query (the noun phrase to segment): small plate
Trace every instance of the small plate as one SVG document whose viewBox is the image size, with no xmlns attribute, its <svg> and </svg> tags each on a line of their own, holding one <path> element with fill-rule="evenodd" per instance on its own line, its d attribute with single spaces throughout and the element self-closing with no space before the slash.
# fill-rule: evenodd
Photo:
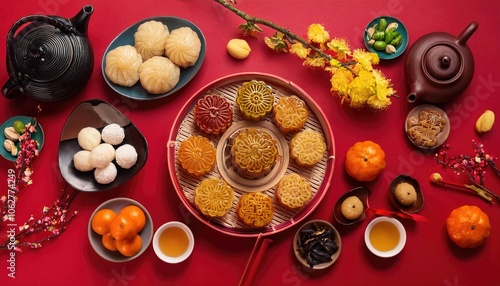
<svg viewBox="0 0 500 286">
<path fill-rule="evenodd" d="M 300 227 L 296 233 L 293 242 L 293 250 L 297 259 L 298 259 L 301 264 L 309 269 L 313 269 L 318 270 L 327 268 L 334 264 L 340 255 L 342 247 L 342 244 L 340 235 L 336 228 L 330 223 L 326 221 L 322 220 L 312 220 L 307 222 Z M 338 248 L 336 252 L 331 255 L 331 261 L 318 264 L 311 267 L 308 263 L 306 259 L 302 256 L 298 250 L 299 249 L 298 242 L 300 237 L 303 230 L 314 230 L 315 225 L 318 227 L 323 228 L 330 229 L 332 235 L 333 241 L 337 244 Z"/>
<path fill-rule="evenodd" d="M 139 256 L 148 248 L 153 236 L 153 223 L 152 218 L 146 208 L 141 204 L 133 199 L 121 197 L 108 200 L 97 207 L 90 217 L 88 225 L 88 237 L 91 245 L 98 255 L 107 260 L 113 262 L 124 262 L 132 260 Z M 146 217 L 146 222 L 144 227 L 139 234 L 142 240 L 142 246 L 140 251 L 133 256 L 129 257 L 123 255 L 117 251 L 111 251 L 105 248 L 102 243 L 102 236 L 93 231 L 91 223 L 94 216 L 100 209 L 112 209 L 117 215 L 120 210 L 129 205 L 134 205 L 139 207 L 144 213 Z"/>
<path fill-rule="evenodd" d="M 112 41 L 103 54 L 101 69 L 106 83 L 116 92 L 126 97 L 138 100 L 151 100 L 165 97 L 175 93 L 187 84 L 198 72 L 204 60 L 206 52 L 206 42 L 203 34 L 197 26 L 187 20 L 175 17 L 152 17 L 140 21 L 127 28 Z M 183 27 L 188 27 L 197 33 L 201 43 L 201 48 L 198 60 L 195 65 L 187 68 L 180 68 L 180 76 L 179 81 L 175 87 L 166 93 L 160 94 L 150 94 L 138 83 L 131 87 L 122 86 L 115 84 L 108 79 L 105 73 L 106 60 L 106 56 L 108 52 L 120 46 L 127 45 L 134 46 L 134 35 L 140 25 L 143 23 L 152 20 L 159 21 L 166 25 L 169 29 L 169 31 Z"/>
<path fill-rule="evenodd" d="M 368 209 L 368 197 L 371 191 L 367 188 L 363 187 L 357 187 L 342 195 L 337 201 L 334 207 L 334 214 L 335 218 L 340 224 L 345 225 L 349 225 L 357 223 L 363 221 L 366 217 L 366 213 Z M 345 199 L 352 196 L 355 196 L 359 198 L 363 204 L 364 209 L 360 217 L 354 220 L 349 220 L 345 218 L 342 214 L 341 210 L 341 206 Z"/>
<path fill-rule="evenodd" d="M 449 135 L 450 131 L 450 121 L 447 115 L 443 110 L 436 106 L 429 104 L 422 104 L 414 108 L 409 112 L 405 121 L 405 132 L 409 140 L 417 147 L 426 150 L 432 150 L 440 146 L 445 142 Z M 424 146 L 420 145 L 409 136 L 408 131 L 412 125 L 412 120 L 418 120 L 418 116 L 419 112 L 426 109 L 432 111 L 441 112 L 442 116 L 446 122 L 441 132 L 437 134 L 436 139 L 438 140 L 434 146 Z"/>
<path fill-rule="evenodd" d="M 130 120 L 117 109 L 111 105 L 101 100 L 94 99 L 80 103 L 72 112 L 66 122 L 61 134 L 59 146 L 59 167 L 62 175 L 66 182 L 76 189 L 85 192 L 105 191 L 121 185 L 137 174 L 143 168 L 148 156 L 148 146 L 145 138 Z M 125 137 L 122 144 L 129 144 L 135 147 L 138 155 L 136 164 L 129 169 L 122 169 L 117 165 L 118 170 L 116 179 L 109 184 L 100 184 L 96 182 L 93 171 L 85 172 L 78 171 L 74 166 L 73 161 L 74 154 L 82 149 L 78 143 L 77 137 L 80 130 L 85 127 L 93 127 L 101 131 L 103 127 L 112 123 L 116 123 L 123 127 L 125 132 Z"/>
<path fill-rule="evenodd" d="M 27 116 L 15 116 L 6 120 L 0 127 L 2 143 L 7 139 L 4 134 L 4 128 L 11 127 L 13 123 L 17 120 L 19 120 L 26 124 L 32 120 L 32 118 Z M 37 132 L 32 133 L 32 138 L 38 142 L 38 151 L 41 151 L 44 143 L 44 133 L 42 128 L 39 122 L 38 123 L 36 129 Z M 5 158 L 10 161 L 16 162 L 18 155 L 14 156 L 8 151 L 4 147 L 0 147 L 0 154 Z M 19 141 L 15 142 L 19 151 Z"/>
<path fill-rule="evenodd" d="M 389 198 L 396 208 L 407 213 L 415 213 L 419 211 L 423 208 L 424 204 L 424 197 L 418 182 L 417 180 L 409 176 L 405 175 L 400 175 L 393 180 L 390 185 L 390 191 Z M 413 205 L 407 206 L 404 205 L 399 202 L 394 195 L 397 185 L 404 182 L 408 183 L 414 187 L 417 196 L 417 200 Z"/>
<path fill-rule="evenodd" d="M 401 21 L 396 18 L 389 16 L 381 16 L 374 19 L 366 26 L 365 31 L 363 36 L 365 45 L 368 51 L 375 53 L 379 56 L 380 59 L 387 60 L 394 59 L 400 56 L 406 49 L 408 45 L 409 41 L 409 35 L 407 30 L 405 26 Z M 384 51 L 380 51 L 376 50 L 367 43 L 370 39 L 368 32 L 368 28 L 372 27 L 379 23 L 380 18 L 385 18 L 388 24 L 393 23 L 393 22 L 398 24 L 398 28 L 395 30 L 402 35 L 402 41 L 400 45 L 396 48 L 396 53 L 389 54 Z"/>
</svg>

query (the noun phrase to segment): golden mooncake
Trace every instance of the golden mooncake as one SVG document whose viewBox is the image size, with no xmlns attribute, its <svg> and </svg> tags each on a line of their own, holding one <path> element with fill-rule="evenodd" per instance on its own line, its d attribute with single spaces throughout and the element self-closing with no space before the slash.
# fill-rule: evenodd
<svg viewBox="0 0 500 286">
<path fill-rule="evenodd" d="M 208 138 L 201 136 L 191 136 L 180 144 L 178 151 L 178 158 L 183 168 L 189 173 L 194 175 L 199 176 L 203 175 L 207 173 L 214 167 L 216 160 L 216 149 L 212 142 Z"/>
<path fill-rule="evenodd" d="M 274 97 L 273 93 L 272 88 L 262 81 L 253 80 L 248 82 L 243 83 L 241 87 L 237 91 L 236 102 L 244 118 L 249 120 L 258 121 L 263 120 L 267 115 L 271 113 L 274 103 Z"/>
<path fill-rule="evenodd" d="M 318 132 L 311 129 L 306 129 L 299 132 L 291 139 L 289 144 L 290 148 L 290 157 L 299 165 L 309 167 L 313 166 L 321 160 L 326 150 L 326 145 L 322 135 Z"/>
<path fill-rule="evenodd" d="M 247 193 L 241 196 L 238 203 L 237 207 L 237 211 L 238 217 L 242 220 L 245 225 L 253 227 L 262 227 L 266 225 L 271 221 L 273 217 L 274 211 L 273 201 L 271 197 L 265 194 L 258 192 L 253 193 Z"/>
<path fill-rule="evenodd" d="M 275 195 L 278 203 L 292 210 L 301 208 L 305 206 L 310 200 L 312 196 L 312 189 L 310 183 L 304 178 L 297 174 L 293 173 L 284 176 L 280 181 L 276 189 Z"/>
<path fill-rule="evenodd" d="M 255 179 L 263 177 L 271 171 L 277 159 L 278 155 L 277 142 L 268 132 L 254 128 L 250 128 L 245 130 L 240 131 L 233 140 L 233 144 L 231 148 L 231 161 L 236 172 L 242 177 L 249 179 Z"/>
<path fill-rule="evenodd" d="M 200 184 L 195 190 L 194 199 L 195 204 L 198 210 L 199 210 L 205 215 L 209 217 L 221 217 L 225 215 L 229 212 L 232 207 L 234 198 L 234 194 L 233 190 L 224 180 L 215 178 L 210 178 L 208 179 L 204 179 Z"/>
<path fill-rule="evenodd" d="M 291 132 L 298 131 L 304 126 L 307 120 L 309 112 L 304 101 L 298 97 L 294 95 L 288 96 L 281 97 L 273 108 L 273 112 L 272 115 L 273 121 L 280 131 L 284 134 Z"/>
<path fill-rule="evenodd" d="M 194 110 L 194 118 L 197 125 L 200 129 L 209 134 L 217 135 L 224 132 L 232 123 L 233 119 L 233 111 L 230 103 L 222 97 L 214 94 L 209 94 L 198 100 L 197 104 Z"/>
</svg>

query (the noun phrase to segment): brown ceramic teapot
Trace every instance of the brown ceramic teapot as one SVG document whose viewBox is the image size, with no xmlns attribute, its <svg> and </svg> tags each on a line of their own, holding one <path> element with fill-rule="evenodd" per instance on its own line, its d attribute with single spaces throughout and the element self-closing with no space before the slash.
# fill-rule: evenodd
<svg viewBox="0 0 500 286">
<path fill-rule="evenodd" d="M 13 98 L 21 94 L 46 102 L 59 100 L 74 94 L 83 88 L 90 78 L 93 68 L 94 61 L 92 48 L 87 37 L 88 22 L 93 10 L 93 6 L 87 5 L 76 15 L 69 19 L 56 16 L 32 15 L 21 18 L 13 24 L 7 36 L 7 55 L 6 60 L 9 79 L 2 88 L 3 95 L 7 98 Z M 20 27 L 24 27 L 21 31 L 17 32 Z"/>
<path fill-rule="evenodd" d="M 427 34 L 416 40 L 408 52 L 404 68 L 406 81 L 410 88 L 410 92 L 407 98 L 409 102 L 414 102 L 419 99 L 433 103 L 441 103 L 449 101 L 454 98 L 467 88 L 471 81 L 474 71 L 474 61 L 472 53 L 466 43 L 470 36 L 474 33 L 478 26 L 477 22 L 472 22 L 462 31 L 457 38 L 452 35 L 444 32 L 435 32 Z"/>
</svg>

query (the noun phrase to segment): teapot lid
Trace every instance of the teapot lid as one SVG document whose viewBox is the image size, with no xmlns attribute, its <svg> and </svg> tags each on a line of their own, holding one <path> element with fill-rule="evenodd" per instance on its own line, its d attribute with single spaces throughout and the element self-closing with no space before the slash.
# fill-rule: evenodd
<svg viewBox="0 0 500 286">
<path fill-rule="evenodd" d="M 68 71 L 75 58 L 73 45 L 67 35 L 58 31 L 55 27 L 39 22 L 31 23 L 31 27 L 20 32 L 18 36 L 14 39 L 14 49 L 16 53 L 13 58 L 13 64 L 17 70 L 23 74 L 28 75 L 31 80 L 41 83 L 45 82 L 49 82 L 60 77 Z"/>
<path fill-rule="evenodd" d="M 432 78 L 439 81 L 448 81 L 453 79 L 460 75 L 463 71 L 463 58 L 458 50 L 454 46 L 447 43 L 438 43 L 430 47 L 429 47 L 423 58 L 423 65 L 425 70 L 430 76 Z"/>
</svg>

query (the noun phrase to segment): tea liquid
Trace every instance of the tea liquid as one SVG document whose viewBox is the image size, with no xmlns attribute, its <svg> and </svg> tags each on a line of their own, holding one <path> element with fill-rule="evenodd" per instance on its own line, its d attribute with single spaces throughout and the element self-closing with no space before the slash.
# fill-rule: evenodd
<svg viewBox="0 0 500 286">
<path fill-rule="evenodd" d="M 396 226 L 388 221 L 382 221 L 375 224 L 372 228 L 369 237 L 370 241 L 374 248 L 380 251 L 388 251 L 394 249 L 398 244 L 400 239 L 400 235 L 398 230 Z"/>
<path fill-rule="evenodd" d="M 166 255 L 172 257 L 177 257 L 182 255 L 187 249 L 189 244 L 189 240 L 187 235 L 184 230 L 178 227 L 169 227 L 164 230 L 160 235 L 159 240 L 159 246 L 161 251 Z"/>
</svg>

